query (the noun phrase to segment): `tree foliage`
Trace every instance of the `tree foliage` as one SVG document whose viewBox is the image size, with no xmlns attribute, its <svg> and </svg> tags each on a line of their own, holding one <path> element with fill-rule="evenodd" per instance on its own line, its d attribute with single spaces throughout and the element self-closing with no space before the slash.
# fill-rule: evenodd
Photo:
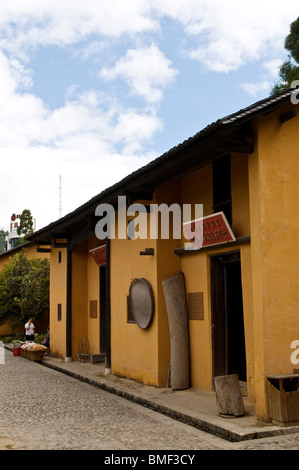
<svg viewBox="0 0 299 470">
<path fill-rule="evenodd" d="M 24 209 L 20 217 L 20 224 L 18 228 L 17 229 L 17 233 L 20 237 L 20 235 L 25 235 L 33 233 L 33 218 L 29 209 Z"/>
<path fill-rule="evenodd" d="M 0 252 L 4 251 L 5 249 L 5 238 L 8 234 L 8 231 L 4 231 L 2 228 L 0 231 Z"/>
<path fill-rule="evenodd" d="M 284 42 L 285 49 L 289 52 L 287 60 L 282 64 L 279 70 L 279 74 L 280 80 L 273 88 L 272 93 L 276 93 L 284 90 L 290 88 L 292 84 L 295 80 L 299 80 L 299 16 L 295 21 L 291 23 L 290 27 L 290 31 L 288 35 L 285 39 L 285 44 Z"/>
<path fill-rule="evenodd" d="M 11 258 L 9 262 L 5 264 L 4 268 L 0 273 L 0 324 L 9 323 L 13 328 L 21 323 L 25 323 L 30 316 L 36 320 L 42 319 L 44 314 L 49 310 L 49 260 L 45 258 L 43 259 L 28 259 L 23 251 Z"/>
</svg>

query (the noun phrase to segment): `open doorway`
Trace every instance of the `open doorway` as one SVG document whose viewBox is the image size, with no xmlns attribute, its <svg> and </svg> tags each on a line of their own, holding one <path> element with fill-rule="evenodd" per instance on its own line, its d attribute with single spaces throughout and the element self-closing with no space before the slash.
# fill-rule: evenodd
<svg viewBox="0 0 299 470">
<path fill-rule="evenodd" d="M 227 254 L 215 255 L 211 257 L 211 294 L 212 316 L 212 333 L 213 355 L 213 376 L 225 375 L 237 373 L 240 381 L 246 382 L 246 359 L 243 308 L 240 251 Z"/>
</svg>

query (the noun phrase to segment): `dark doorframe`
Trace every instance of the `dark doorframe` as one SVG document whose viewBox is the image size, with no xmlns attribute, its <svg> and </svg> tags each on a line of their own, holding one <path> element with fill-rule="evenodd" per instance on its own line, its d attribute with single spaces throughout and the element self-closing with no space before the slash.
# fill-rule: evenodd
<svg viewBox="0 0 299 470">
<path fill-rule="evenodd" d="M 240 251 L 215 255 L 211 256 L 211 295 L 212 317 L 213 372 L 213 377 L 221 375 L 225 375 L 237 373 L 240 381 L 246 382 L 246 360 L 243 309 L 242 287 L 241 272 Z"/>
<path fill-rule="evenodd" d="M 99 324 L 100 332 L 99 336 L 100 338 L 100 354 L 106 354 L 106 265 L 101 265 L 99 268 L 99 288 L 100 292 L 99 296 L 100 300 L 99 305 L 100 306 L 99 311 L 100 320 Z"/>
<path fill-rule="evenodd" d="M 66 358 L 72 358 L 72 298 L 72 248 L 68 242 L 67 249 L 67 277 L 66 300 Z"/>
<path fill-rule="evenodd" d="M 111 286 L 110 271 L 111 271 L 110 260 L 110 253 L 111 249 L 109 236 L 106 240 L 106 269 L 105 273 L 106 285 L 105 304 L 106 314 L 105 320 L 106 324 L 106 358 L 105 365 L 107 370 L 111 369 L 111 294 L 110 290 Z"/>
</svg>

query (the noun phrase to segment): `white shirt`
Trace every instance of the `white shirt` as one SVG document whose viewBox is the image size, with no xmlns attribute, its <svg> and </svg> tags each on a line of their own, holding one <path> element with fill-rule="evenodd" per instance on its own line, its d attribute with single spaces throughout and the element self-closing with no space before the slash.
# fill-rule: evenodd
<svg viewBox="0 0 299 470">
<path fill-rule="evenodd" d="M 33 323 L 31 322 L 30 326 L 29 327 L 29 323 L 28 321 L 25 325 L 26 335 L 33 335 L 34 333 L 34 331 L 35 327 Z M 29 328 L 27 331 L 28 326 Z"/>
</svg>

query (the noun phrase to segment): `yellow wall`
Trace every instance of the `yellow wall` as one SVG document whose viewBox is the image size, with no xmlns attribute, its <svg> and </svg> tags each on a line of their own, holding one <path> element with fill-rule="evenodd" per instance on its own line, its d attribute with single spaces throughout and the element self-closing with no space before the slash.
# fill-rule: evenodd
<svg viewBox="0 0 299 470">
<path fill-rule="evenodd" d="M 52 247 L 51 253 L 50 272 L 50 345 L 51 355 L 55 357 L 65 358 L 66 346 L 66 288 L 67 256 L 67 252 L 66 248 L 56 248 Z M 61 321 L 58 320 L 58 304 L 61 304 Z M 61 252 L 61 263 L 59 263 L 59 252 Z"/>
<path fill-rule="evenodd" d="M 111 365 L 112 373 L 127 376 L 148 384 L 158 385 L 158 369 L 157 336 L 158 318 L 156 266 L 156 240 L 111 240 Z M 148 280 L 152 287 L 155 300 L 155 311 L 152 323 L 148 329 L 140 329 L 137 324 L 127 323 L 127 299 L 131 282 L 135 278 L 144 278 Z M 146 248 L 154 248 L 155 256 L 140 256 L 140 252 Z"/>
<path fill-rule="evenodd" d="M 89 252 L 91 250 L 103 244 L 103 242 L 94 237 L 88 241 L 74 246 L 72 253 L 72 355 L 73 359 L 77 360 L 79 349 L 80 338 L 84 336 L 88 338 L 89 348 L 90 354 L 100 354 L 100 280 L 99 267 Z M 97 305 L 97 316 L 93 318 L 90 314 L 90 301 L 96 301 Z M 101 293 L 105 297 L 105 292 Z"/>
<path fill-rule="evenodd" d="M 211 387 L 212 376 L 211 349 L 211 332 L 210 328 L 211 322 L 210 312 L 209 283 L 209 269 L 207 255 L 204 253 L 186 255 L 181 257 L 181 269 L 185 275 L 186 289 L 186 294 L 197 292 L 204 292 L 204 320 L 189 320 L 190 356 L 190 364 L 191 382 L 192 386 L 203 389 L 209 390 Z M 203 217 L 213 212 L 212 206 L 213 202 L 212 193 L 212 165 L 208 165 L 182 179 L 182 184 L 181 197 L 182 203 L 194 205 L 197 204 L 203 204 Z"/>
<path fill-rule="evenodd" d="M 170 347 L 168 321 L 162 286 L 162 280 L 173 275 L 181 269 L 185 275 L 186 287 L 186 294 L 194 292 L 203 292 L 204 300 L 204 320 L 189 320 L 191 386 L 207 390 L 212 390 L 211 300 L 210 295 L 210 254 L 231 250 L 226 246 L 218 246 L 213 249 L 190 255 L 178 256 L 174 254 L 174 248 L 184 244 L 184 239 L 176 240 L 172 239 L 164 240 L 159 238 L 158 240 L 111 240 L 111 297 L 112 371 L 117 374 L 129 376 L 144 382 L 165 387 L 167 377 L 170 354 Z M 203 204 L 203 215 L 213 214 L 212 173 L 212 165 L 209 165 L 179 180 L 162 185 L 156 190 L 154 204 L 166 203 L 169 207 L 172 203 L 191 204 Z M 231 162 L 233 228 L 237 237 L 250 236 L 248 180 L 248 156 L 233 154 Z M 153 323 L 148 331 L 140 330 L 137 325 L 127 324 L 127 297 L 131 280 L 135 277 L 144 277 L 150 281 L 154 292 L 156 309 Z M 233 249 L 240 250 L 242 267 L 244 317 L 246 332 L 247 363 L 249 380 L 248 391 L 250 398 L 254 399 L 254 354 L 252 346 L 252 308 L 250 246 L 242 245 Z M 146 257 L 138 255 L 146 246 L 155 248 L 155 255 Z"/>
<path fill-rule="evenodd" d="M 36 245 L 32 243 L 29 244 L 18 248 L 18 247 L 12 250 L 7 251 L 0 254 L 0 272 L 4 267 L 4 265 L 10 261 L 10 259 L 18 253 L 23 252 L 27 257 L 28 258 L 32 259 L 37 258 L 50 258 L 50 253 L 38 253 L 36 250 Z"/>
<path fill-rule="evenodd" d="M 248 159 L 247 155 L 241 154 L 231 154 L 231 182 L 232 204 L 232 214 L 233 218 L 232 223 L 232 228 L 236 237 L 245 237 L 250 235 L 249 199 L 248 165 Z"/>
<path fill-rule="evenodd" d="M 256 371 L 255 380 L 257 400 L 256 404 L 258 416 L 267 419 L 267 411 L 265 393 L 265 375 L 270 374 L 291 373 L 294 367 L 290 359 L 291 352 L 290 345 L 293 340 L 299 339 L 298 309 L 299 301 L 299 282 L 297 261 L 298 253 L 298 221 L 299 193 L 298 189 L 299 167 L 299 116 L 281 125 L 278 116 L 287 110 L 287 106 L 285 109 L 259 119 L 256 129 L 258 137 L 255 153 L 249 159 L 250 200 L 252 233 L 251 244 L 252 253 L 254 330 L 255 357 Z"/>
<path fill-rule="evenodd" d="M 88 337 L 89 349 L 91 354 L 98 354 L 100 351 L 100 340 L 99 336 L 100 330 L 99 305 L 100 300 L 99 279 L 99 267 L 88 251 L 98 246 L 102 243 L 94 237 L 87 242 L 80 243 L 75 245 L 72 250 L 72 289 L 71 304 L 72 308 L 71 323 L 72 360 L 78 360 L 78 354 L 80 351 L 80 341 L 81 337 Z M 66 309 L 67 287 L 66 277 L 67 267 L 67 253 L 66 248 L 52 248 L 51 267 L 50 325 L 51 331 L 51 354 L 65 359 L 66 349 Z M 95 318 L 90 316 L 90 301 L 97 301 L 97 315 Z M 61 321 L 57 321 L 57 305 L 62 304 L 62 317 Z M 61 252 L 61 263 L 58 262 L 59 258 L 57 253 Z"/>
<path fill-rule="evenodd" d="M 209 288 L 209 258 L 207 254 L 203 252 L 202 254 L 190 255 L 183 256 L 181 262 L 181 267 L 185 276 L 186 284 L 186 294 L 197 292 L 203 292 L 204 312 L 204 320 L 189 320 L 190 356 L 190 363 L 191 383 L 193 387 L 206 390 L 211 390 L 212 382 L 212 360 L 211 337 L 211 318 Z"/>
<path fill-rule="evenodd" d="M 9 324 L 4 324 L 6 325 L 1 325 L 0 328 L 0 336 L 2 336 L 7 335 L 8 336 L 13 334 L 14 333 L 12 329 Z M 25 330 L 24 331 L 25 333 Z"/>
<path fill-rule="evenodd" d="M 99 335 L 100 331 L 100 290 L 99 267 L 89 253 L 89 250 L 93 249 L 99 246 L 102 243 L 98 240 L 94 238 L 89 240 L 87 246 L 87 280 L 88 278 L 87 287 L 87 335 L 89 339 L 89 343 L 90 349 L 94 355 L 100 353 L 100 339 Z M 97 301 L 97 318 L 90 317 L 90 301 Z"/>
<path fill-rule="evenodd" d="M 173 253 L 173 248 L 180 244 L 180 240 L 142 239 L 126 240 L 111 240 L 111 364 L 113 373 L 130 377 L 148 384 L 159 386 L 166 386 L 169 363 L 170 353 L 168 320 L 162 288 L 162 280 L 180 269 L 180 261 Z M 137 324 L 127 323 L 127 299 L 131 282 L 135 278 L 146 278 L 152 286 L 155 303 L 155 311 L 152 323 L 148 329 L 140 329 Z M 162 203 L 170 204 L 175 203 L 180 195 L 178 182 L 159 187 L 153 202 L 158 205 Z M 154 248 L 154 256 L 141 256 L 140 252 L 146 248 Z M 148 216 L 148 232 L 150 229 L 150 216 Z"/>
<path fill-rule="evenodd" d="M 170 338 L 167 312 L 162 285 L 162 281 L 167 278 L 172 276 L 181 269 L 180 258 L 174 255 L 174 248 L 180 245 L 180 240 L 173 238 L 168 239 L 159 238 L 157 241 L 157 290 L 158 336 L 157 340 L 158 348 L 158 362 L 159 366 L 158 375 L 158 386 L 166 386 L 169 366 L 170 354 Z M 159 205 L 163 203 L 167 204 L 169 207 L 173 204 L 180 204 L 181 200 L 181 186 L 180 181 L 173 181 L 158 188 L 156 192 L 156 203 Z M 169 220 L 170 234 L 174 222 L 171 216 Z"/>
<path fill-rule="evenodd" d="M 88 317 L 87 316 L 88 309 L 87 308 L 87 243 L 81 243 L 72 248 L 72 254 L 72 359 L 78 359 L 80 338 L 86 336 L 88 331 L 87 326 Z"/>
<path fill-rule="evenodd" d="M 294 366 L 291 362 L 291 342 L 299 339 L 299 324 L 297 320 L 297 313 L 299 302 L 299 278 L 297 271 L 299 193 L 297 186 L 299 178 L 299 116 L 281 125 L 277 116 L 289 108 L 259 118 L 255 125 L 255 149 L 252 155 L 231 154 L 232 229 L 237 238 L 251 236 L 251 241 L 232 248 L 240 251 L 242 280 L 247 370 L 248 399 L 255 401 L 258 418 L 268 419 L 265 391 L 265 375 L 292 372 Z M 173 253 L 174 247 L 182 246 L 184 240 L 139 239 L 135 240 L 111 239 L 111 363 L 112 373 L 129 377 L 156 386 L 165 386 L 167 377 L 170 354 L 168 321 L 161 281 L 179 270 L 184 272 L 186 283 L 186 293 L 203 292 L 204 320 L 189 320 L 190 336 L 190 356 L 191 386 L 207 390 L 212 390 L 212 349 L 210 275 L 210 255 L 231 250 L 229 245 L 215 247 L 195 254 L 179 256 Z M 102 243 L 94 237 L 88 242 L 76 245 L 73 251 L 73 276 L 72 291 L 73 319 L 72 328 L 73 356 L 75 360 L 80 336 L 88 335 L 92 353 L 99 353 L 99 268 L 89 254 L 89 250 Z M 175 181 L 157 187 L 153 203 L 203 204 L 203 215 L 212 214 L 212 165 L 208 165 Z M 62 264 L 57 263 L 58 249 L 52 249 L 51 262 L 51 331 L 54 353 L 63 354 L 65 350 L 66 250 L 62 249 Z M 127 323 L 127 298 L 131 281 L 140 277 L 146 278 L 151 284 L 155 301 L 155 312 L 152 324 L 148 329 L 142 330 L 135 324 Z M 89 314 L 89 300 L 98 300 L 97 318 L 91 318 Z M 62 304 L 62 321 L 57 323 L 57 302 Z M 146 248 L 154 248 L 154 256 L 139 256 Z"/>
<path fill-rule="evenodd" d="M 191 384 L 198 389 L 212 390 L 212 339 L 210 283 L 210 255 L 232 250 L 230 246 L 220 246 L 194 254 L 185 255 L 181 257 L 181 268 L 185 275 L 187 295 L 194 292 L 203 292 L 204 320 L 189 320 L 190 342 Z M 245 237 L 250 235 L 249 197 L 248 188 L 248 159 L 246 155 L 232 154 L 231 161 L 232 223 L 232 228 L 236 237 Z M 244 320 L 246 336 L 246 350 L 248 385 L 248 396 L 254 401 L 254 386 L 252 378 L 254 374 L 254 353 L 252 347 L 252 330 L 253 316 L 252 312 L 250 246 L 246 245 L 234 246 L 233 250 L 240 250 L 242 275 Z M 203 204 L 203 215 L 205 216 L 213 213 L 212 174 L 212 165 L 209 165 L 182 179 L 182 190 L 181 195 L 182 203 Z"/>
</svg>

